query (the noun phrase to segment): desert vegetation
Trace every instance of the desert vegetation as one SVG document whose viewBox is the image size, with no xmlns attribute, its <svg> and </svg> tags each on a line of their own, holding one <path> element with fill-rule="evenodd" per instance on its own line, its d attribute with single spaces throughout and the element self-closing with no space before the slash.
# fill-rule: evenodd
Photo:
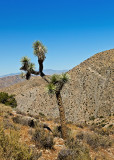
<svg viewBox="0 0 114 160">
<path fill-rule="evenodd" d="M 17 102 L 15 98 L 15 95 L 8 95 L 8 93 L 2 92 L 0 92 L 0 103 L 4 103 L 3 104 L 11 106 L 13 108 L 15 108 L 17 106 Z"/>
<path fill-rule="evenodd" d="M 61 124 L 53 119 L 49 120 L 45 117 L 40 116 L 36 118 L 28 115 L 23 114 L 20 112 L 15 113 L 14 109 L 9 106 L 5 106 L 4 104 L 0 104 L 0 159 L 8 160 L 8 158 L 12 159 L 33 160 L 37 160 L 41 158 L 48 160 L 71 160 L 69 159 L 76 160 L 103 160 L 105 157 L 105 160 L 112 160 L 112 156 L 110 156 L 113 152 L 113 143 L 114 141 L 112 132 L 113 124 L 109 122 L 108 128 L 107 126 L 108 133 L 103 132 L 106 128 L 99 126 L 95 125 L 96 118 L 93 122 L 94 122 L 94 130 L 91 125 L 81 125 L 81 128 L 79 125 L 75 125 L 71 123 L 66 123 L 67 133 L 67 139 L 65 140 L 62 139 L 61 130 Z M 113 118 L 114 117 L 110 117 L 110 122 L 112 122 Z M 108 123 L 109 119 L 103 119 Z M 100 118 L 99 123 L 100 125 L 100 121 L 104 120 Z M 51 127 L 52 131 L 48 128 Z M 34 123 L 34 125 L 29 125 Z"/>
<path fill-rule="evenodd" d="M 19 143 L 19 135 L 17 134 L 18 132 L 13 130 L 13 131 L 11 130 L 9 135 L 5 134 L 4 129 L 4 128 L 0 126 L 0 158 L 3 159 L 10 159 L 8 158 L 13 159 L 20 160 L 20 159 L 24 160 L 24 159 L 28 160 L 27 159 L 29 160 L 32 159 L 32 151 L 25 145 L 21 143 Z"/>
<path fill-rule="evenodd" d="M 100 147 L 105 148 L 107 148 L 111 146 L 113 141 L 112 142 L 109 136 L 105 136 L 97 134 L 93 132 L 93 133 L 88 132 L 84 133 L 83 132 L 79 132 L 76 136 L 77 139 L 81 140 L 86 143 L 92 147 L 92 149 L 96 149 Z"/>
<path fill-rule="evenodd" d="M 38 125 L 35 130 L 32 136 L 32 138 L 35 143 L 36 147 L 40 148 L 51 149 L 52 149 L 54 145 L 54 141 L 53 134 L 52 136 L 49 132 L 45 132 L 45 131 L 42 125 Z"/>
<path fill-rule="evenodd" d="M 40 156 L 40 154 L 36 151 L 38 150 L 33 150 L 28 144 L 22 141 L 21 136 L 21 131 L 20 131 L 22 126 L 20 125 L 15 125 L 17 124 L 13 123 L 12 118 L 13 115 L 12 110 L 10 107 L 4 105 L 0 105 L 0 159 L 3 160 L 13 159 L 18 160 L 37 160 Z"/>
<path fill-rule="evenodd" d="M 65 111 L 63 106 L 61 94 L 61 91 L 65 83 L 67 83 L 67 82 L 69 78 L 67 74 L 66 73 L 61 75 L 55 75 L 55 74 L 50 77 L 46 76 L 43 72 L 43 63 L 46 57 L 47 50 L 45 46 L 39 41 L 37 41 L 33 43 L 34 53 L 34 55 L 38 57 L 39 71 L 35 71 L 35 65 L 32 63 L 31 63 L 29 58 L 28 57 L 24 57 L 21 59 L 22 67 L 19 69 L 25 71 L 25 74 L 21 73 L 23 74 L 20 76 L 27 78 L 25 79 L 29 80 L 32 74 L 37 75 L 39 75 L 46 81 L 47 85 L 47 89 L 49 94 L 55 94 L 56 96 L 57 102 L 59 109 L 60 118 L 61 126 L 61 130 L 62 138 L 67 138 L 66 123 L 65 115 Z"/>
<path fill-rule="evenodd" d="M 69 137 L 65 142 L 66 147 L 67 145 L 67 150 L 64 152 L 64 150 L 60 151 L 59 156 L 58 154 L 58 159 L 62 160 L 60 159 L 66 160 L 70 159 L 77 160 L 75 159 L 80 160 L 91 160 L 88 147 L 79 141 L 72 137 Z M 64 154 L 60 154 L 63 152 Z"/>
</svg>

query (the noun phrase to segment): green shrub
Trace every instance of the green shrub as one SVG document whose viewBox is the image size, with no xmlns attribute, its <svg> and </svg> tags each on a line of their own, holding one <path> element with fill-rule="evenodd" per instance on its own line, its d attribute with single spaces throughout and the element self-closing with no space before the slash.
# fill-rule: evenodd
<svg viewBox="0 0 114 160">
<path fill-rule="evenodd" d="M 0 92 L 0 103 L 4 103 L 3 104 L 11 106 L 13 108 L 15 108 L 17 105 L 17 103 L 14 97 L 14 95 L 8 95 L 8 93 L 2 92 Z"/>
<path fill-rule="evenodd" d="M 53 148 L 54 143 L 53 139 L 54 140 L 53 136 L 47 131 L 46 133 L 45 129 L 41 126 L 40 125 L 35 129 L 35 133 L 34 131 L 32 138 L 35 142 L 36 147 L 41 148 L 49 148 L 49 149 Z"/>
</svg>

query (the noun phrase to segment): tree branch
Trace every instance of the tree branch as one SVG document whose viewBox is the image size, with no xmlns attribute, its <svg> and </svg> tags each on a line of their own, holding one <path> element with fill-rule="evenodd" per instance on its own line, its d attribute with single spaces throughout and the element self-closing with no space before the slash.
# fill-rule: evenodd
<svg viewBox="0 0 114 160">
<path fill-rule="evenodd" d="M 32 70 L 31 73 L 31 74 L 38 75 L 39 75 L 39 71 Z"/>
</svg>

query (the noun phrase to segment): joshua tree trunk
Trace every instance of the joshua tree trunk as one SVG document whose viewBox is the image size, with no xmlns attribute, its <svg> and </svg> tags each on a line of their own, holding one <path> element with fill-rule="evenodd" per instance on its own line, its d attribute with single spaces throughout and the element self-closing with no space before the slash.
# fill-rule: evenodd
<svg viewBox="0 0 114 160">
<path fill-rule="evenodd" d="M 39 60 L 38 58 L 39 68 L 39 72 L 41 77 L 45 76 L 45 74 L 43 72 L 43 60 Z"/>
<path fill-rule="evenodd" d="M 62 138 L 65 139 L 67 138 L 66 123 L 65 114 L 64 106 L 63 108 L 62 98 L 60 92 L 59 92 L 57 93 L 56 94 L 57 101 L 59 108 L 60 120 L 61 126 Z"/>
</svg>

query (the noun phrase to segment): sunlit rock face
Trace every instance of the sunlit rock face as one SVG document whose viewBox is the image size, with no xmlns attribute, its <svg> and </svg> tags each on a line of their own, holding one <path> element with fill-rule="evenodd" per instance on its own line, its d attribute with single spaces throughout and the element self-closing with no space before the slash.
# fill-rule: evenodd
<svg viewBox="0 0 114 160">
<path fill-rule="evenodd" d="M 113 98 L 114 72 L 113 74 L 114 64 L 114 49 L 99 53 L 88 59 L 77 66 L 70 71 L 69 72 L 71 79 L 69 83 L 65 85 L 64 89 L 62 91 L 62 95 L 64 103 L 64 105 L 66 109 L 66 113 L 67 119 L 68 119 L 73 122 L 84 121 L 82 120 L 86 121 L 89 120 L 93 115 L 96 119 L 96 117 L 105 116 L 103 117 L 108 116 L 114 113 Z"/>
</svg>

